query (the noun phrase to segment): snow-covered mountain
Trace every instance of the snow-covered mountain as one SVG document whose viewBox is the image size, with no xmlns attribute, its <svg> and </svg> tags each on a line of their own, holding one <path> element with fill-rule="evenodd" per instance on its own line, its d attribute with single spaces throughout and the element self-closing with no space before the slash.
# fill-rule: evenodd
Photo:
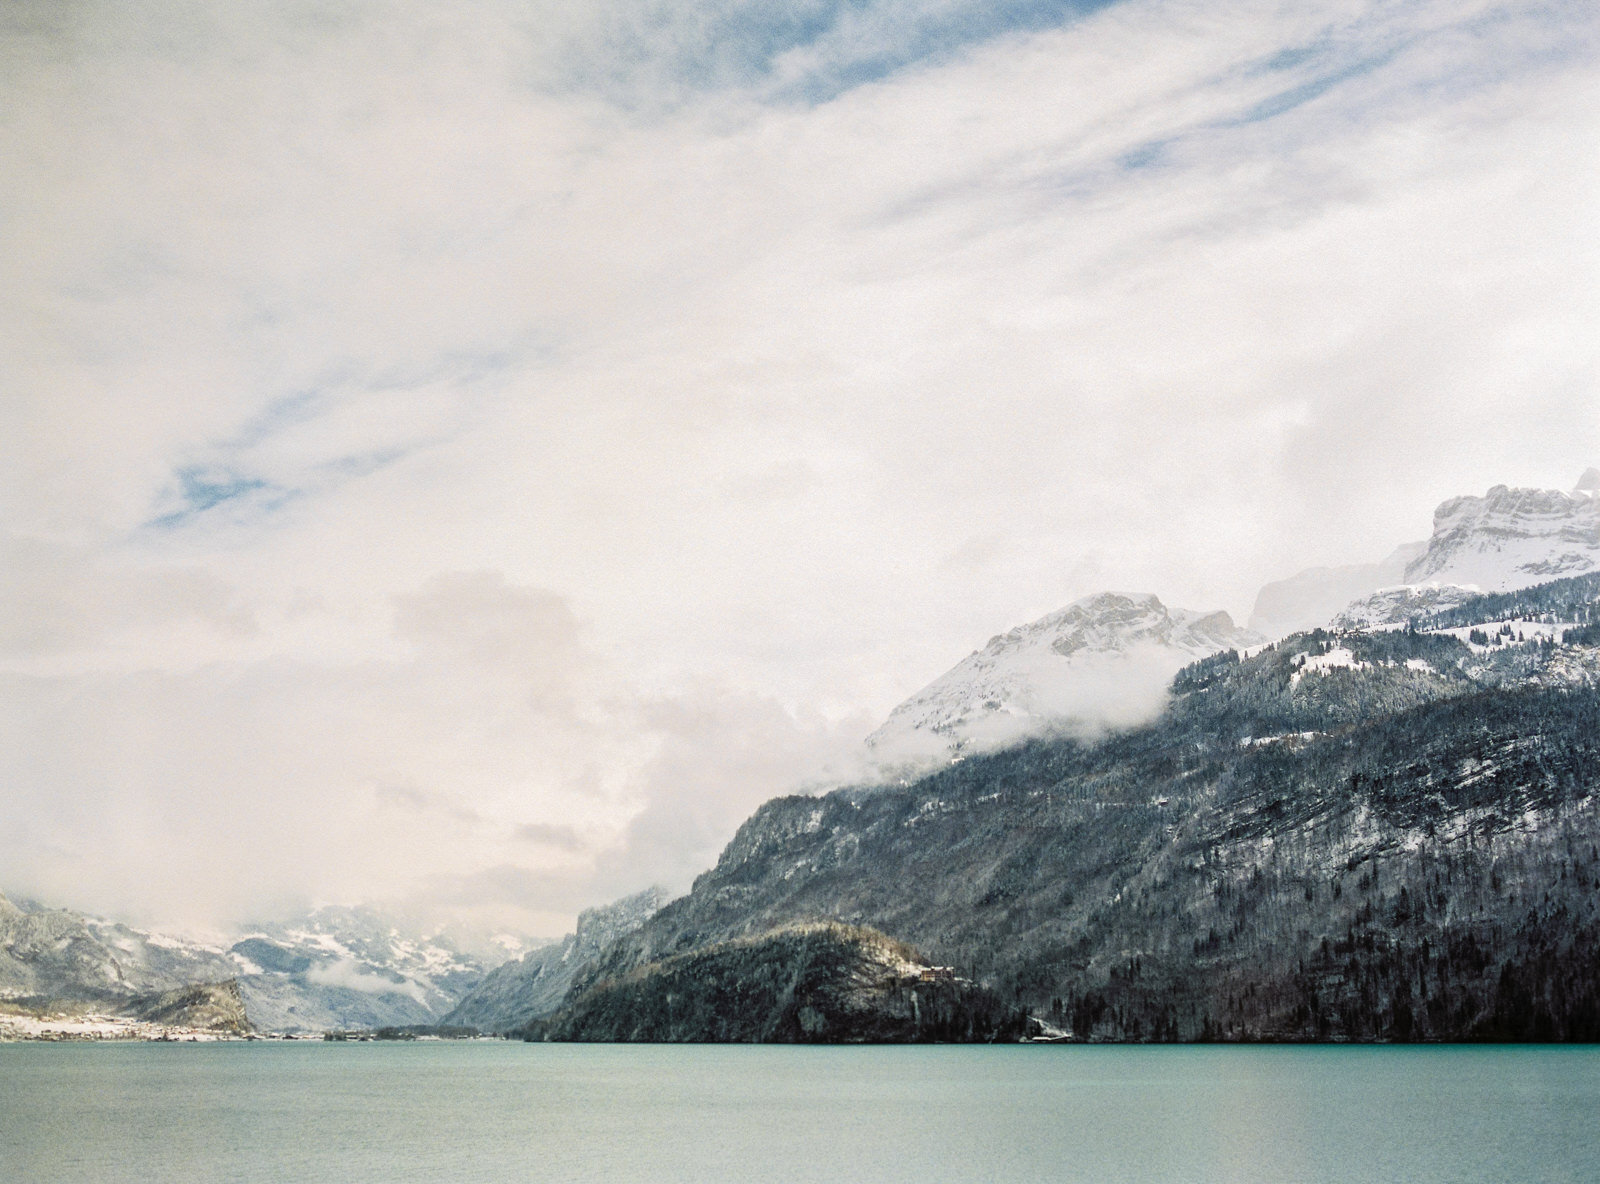
<svg viewBox="0 0 1600 1184">
<path fill-rule="evenodd" d="M 873 761 L 886 770 L 922 766 L 969 752 L 993 749 L 1028 735 L 1058 728 L 1089 728 L 1135 722 L 1158 710 L 1176 670 L 1202 656 L 1259 642 L 1259 636 L 1237 627 L 1226 612 L 1200 612 L 1166 607 L 1155 595 L 1106 592 L 1081 599 L 1036 621 L 998 636 L 899 706 L 867 741 Z"/>
<path fill-rule="evenodd" d="M 1509 591 L 1600 570 L 1600 470 L 1590 468 L 1571 492 L 1494 486 L 1483 497 L 1463 496 L 1444 501 L 1435 512 L 1433 533 L 1424 551 L 1406 566 L 1402 580 L 1355 600 L 1332 619 L 1341 628 L 1373 627 L 1401 622 L 1420 613 L 1431 613 L 1458 604 L 1478 593 Z"/>
<path fill-rule="evenodd" d="M 1446 500 L 1435 512 L 1433 534 L 1425 553 L 1407 567 L 1404 581 L 1409 584 L 1436 583 L 1475 586 L 1485 592 L 1505 591 L 1568 576 L 1579 575 L 1600 568 L 1600 471 L 1589 469 L 1571 493 L 1494 486 L 1483 497 L 1465 496 Z"/>
<path fill-rule="evenodd" d="M 417 933 L 370 908 L 319 908 L 291 923 L 253 926 L 232 945 L 146 931 L 115 921 L 26 901 L 14 903 L 0 893 L 0 998 L 106 1002 L 203 983 L 237 980 L 250 1024 L 262 1030 L 299 1031 L 437 1023 L 501 960 L 467 952 L 445 935 Z"/>
<path fill-rule="evenodd" d="M 0 998 L 109 1000 L 164 991 L 195 982 L 233 978 L 239 968 L 223 949 L 203 943 L 146 933 L 117 923 L 23 899 L 14 903 L 0 892 Z"/>
<path fill-rule="evenodd" d="M 251 1022 L 259 1028 L 288 1031 L 436 1023 L 473 988 L 492 967 L 443 936 L 412 932 L 372 908 L 323 907 L 292 923 L 261 925 L 230 947 L 229 953 L 240 965 L 240 983 Z"/>
</svg>

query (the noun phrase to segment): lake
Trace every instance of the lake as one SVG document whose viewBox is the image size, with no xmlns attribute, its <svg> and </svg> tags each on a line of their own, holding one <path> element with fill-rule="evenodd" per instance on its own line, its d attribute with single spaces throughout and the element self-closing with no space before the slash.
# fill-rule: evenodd
<svg viewBox="0 0 1600 1184">
<path fill-rule="evenodd" d="M 0 1044 L 0 1179 L 6 1183 L 391 1184 L 414 1181 L 819 1182 L 861 1181 L 1332 1182 L 1600 1181 L 1600 1049 L 1589 1047 L 821 1047 L 532 1045 L 484 1042 L 307 1044 Z"/>
</svg>

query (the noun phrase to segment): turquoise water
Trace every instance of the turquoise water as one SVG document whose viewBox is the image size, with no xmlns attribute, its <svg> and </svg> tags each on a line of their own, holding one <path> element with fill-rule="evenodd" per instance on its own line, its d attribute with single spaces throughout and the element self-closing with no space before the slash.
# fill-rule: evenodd
<svg viewBox="0 0 1600 1184">
<path fill-rule="evenodd" d="M 945 1047 L 831 1048 L 525 1045 L 508 1043 L 252 1044 L 0 1044 L 0 1182 L 22 1184 L 143 1181 L 284 1184 L 512 1181 L 715 1182 L 861 1181 L 1340 1182 L 1600 1181 L 1600 1050 L 1589 1048 L 1301 1048 Z"/>
</svg>

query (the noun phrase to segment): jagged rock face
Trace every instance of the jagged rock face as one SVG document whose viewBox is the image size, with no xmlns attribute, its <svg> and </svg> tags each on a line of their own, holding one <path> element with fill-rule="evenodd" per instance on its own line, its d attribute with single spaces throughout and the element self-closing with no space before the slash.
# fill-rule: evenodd
<svg viewBox="0 0 1600 1184">
<path fill-rule="evenodd" d="M 1600 568 L 1600 498 L 1580 480 L 1580 488 L 1569 494 L 1552 491 L 1494 486 L 1482 497 L 1458 497 L 1445 502 L 1435 512 L 1433 533 L 1426 552 L 1408 566 L 1404 579 L 1412 585 L 1427 582 L 1473 586 L 1483 591 L 1499 591 L 1533 585 L 1565 576 L 1582 574 Z"/>
<path fill-rule="evenodd" d="M 787 926 L 753 937 L 724 942 L 649 965 L 621 979 L 597 984 L 567 1006 L 544 1034 L 550 1039 L 579 1041 L 844 1043 L 1017 1039 L 1027 1020 L 1018 1008 L 1003 1006 L 993 993 L 962 979 L 925 979 L 927 964 L 913 949 L 870 929 L 833 923 Z"/>
<path fill-rule="evenodd" d="M 1406 564 L 1403 572 L 1317 624 L 1330 623 L 1336 628 L 1368 628 L 1391 625 L 1456 606 L 1479 594 L 1519 589 L 1600 569 L 1600 472 L 1590 469 L 1572 493 L 1496 486 L 1482 497 L 1457 497 L 1443 503 L 1435 512 L 1433 533 L 1424 550 Z"/>
<path fill-rule="evenodd" d="M 1152 715 L 1161 707 L 1167 682 L 1180 667 L 1198 657 L 1261 640 L 1236 626 L 1226 612 L 1203 613 L 1166 607 L 1154 594 L 1103 593 L 1083 599 L 1034 622 L 1000 635 L 895 709 L 867 742 L 875 760 L 884 767 L 925 765 L 968 753 L 990 750 L 1051 729 L 1129 724 Z"/>
<path fill-rule="evenodd" d="M 607 947 L 646 922 L 665 902 L 665 892 L 654 886 L 605 906 L 585 910 L 579 917 L 575 932 L 553 945 L 538 949 L 495 969 L 443 1019 L 444 1024 L 474 1027 L 486 1032 L 509 1032 L 525 1028 L 530 1022 L 548 1016 L 559 1008 L 575 976 Z"/>
</svg>

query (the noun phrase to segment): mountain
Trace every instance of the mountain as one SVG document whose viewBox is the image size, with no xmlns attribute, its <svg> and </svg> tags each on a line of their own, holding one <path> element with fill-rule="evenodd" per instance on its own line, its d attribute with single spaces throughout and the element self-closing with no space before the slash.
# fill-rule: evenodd
<svg viewBox="0 0 1600 1184">
<path fill-rule="evenodd" d="M 1236 627 L 1227 612 L 1202 613 L 1166 607 L 1155 595 L 1106 592 L 1079 600 L 1040 619 L 996 637 L 894 709 L 884 724 L 867 739 L 873 759 L 882 766 L 923 766 L 998 747 L 1051 728 L 1116 726 L 1144 719 L 1158 710 L 1172 675 L 1187 662 L 1226 648 L 1246 646 L 1262 639 Z"/>
<path fill-rule="evenodd" d="M 268 1031 L 311 1031 L 436 1023 L 476 986 L 490 967 L 481 958 L 463 953 L 447 939 L 410 933 L 373 909 L 323 908 L 292 924 L 259 925 L 228 947 L 150 932 L 65 909 L 17 905 L 0 894 L 0 999 L 27 1000 L 37 1006 L 96 1003 L 119 1015 L 141 1018 L 140 1007 L 165 994 L 236 980 L 240 1004 L 251 1026 Z"/>
<path fill-rule="evenodd" d="M 1407 567 L 1428 549 L 1426 541 L 1401 545 L 1385 559 L 1377 563 L 1306 569 L 1286 579 L 1266 584 L 1259 590 L 1248 623 L 1248 628 L 1266 638 L 1278 639 L 1294 633 L 1327 625 L 1347 605 L 1380 589 L 1403 583 Z"/>
<path fill-rule="evenodd" d="M 1432 536 L 1426 542 L 1403 545 L 1381 563 L 1306 570 L 1261 588 L 1248 627 L 1273 639 L 1335 622 L 1341 627 L 1366 627 L 1399 622 L 1414 614 L 1433 611 L 1480 593 L 1525 587 L 1560 577 L 1600 569 L 1600 469 L 1588 469 L 1570 493 L 1494 486 L 1482 497 L 1466 496 L 1449 499 L 1435 510 Z"/>
<path fill-rule="evenodd" d="M 579 916 L 575 932 L 556 943 L 533 951 L 492 971 L 440 1021 L 448 1025 L 471 1027 L 488 1032 L 509 1032 L 524 1029 L 533 1021 L 545 1018 L 559 1008 L 576 974 L 616 940 L 639 927 L 662 906 L 666 898 L 662 889 L 652 887 L 604 906 L 583 911 Z"/>
<path fill-rule="evenodd" d="M 1528 587 L 1560 577 L 1600 570 L 1600 470 L 1589 469 L 1570 493 L 1494 486 L 1482 497 L 1467 496 L 1449 499 L 1435 510 L 1433 533 L 1422 551 L 1408 562 L 1398 578 L 1369 590 L 1317 624 L 1332 623 L 1339 628 L 1367 628 L 1393 625 L 1464 602 L 1479 594 Z"/>
<path fill-rule="evenodd" d="M 491 968 L 479 957 L 465 952 L 443 935 L 427 936 L 407 929 L 372 907 L 326 907 L 314 910 L 293 923 L 257 925 L 228 950 L 239 967 L 239 979 L 248 1012 L 256 1027 L 280 1031 L 307 1031 L 435 1024 L 465 998 Z"/>
<path fill-rule="evenodd" d="M 166 991 L 200 981 L 220 981 L 234 977 L 239 968 L 218 949 L 180 939 L 162 938 L 64 909 L 52 909 L 29 903 L 21 907 L 0 893 L 0 997 L 89 1001 L 114 1001 L 145 993 Z"/>
<path fill-rule="evenodd" d="M 1495 486 L 1482 497 L 1465 496 L 1447 500 L 1435 511 L 1433 533 L 1425 553 L 1406 567 L 1405 582 L 1465 585 L 1487 592 L 1512 589 L 1600 569 L 1600 472 L 1590 469 L 1571 493 Z"/>
<path fill-rule="evenodd" d="M 1244 658 L 1230 650 L 1186 666 L 1173 680 L 1169 705 L 1156 721 L 1094 738 L 1056 735 L 970 758 L 910 783 L 772 800 L 753 815 L 690 892 L 611 945 L 576 978 L 551 1032 L 591 1033 L 586 1016 L 612 1014 L 598 1030 L 629 1039 L 674 1038 L 659 1001 L 690 966 L 704 966 L 703 992 L 759 991 L 779 961 L 755 958 L 743 973 L 719 952 L 798 925 L 827 921 L 878 930 L 1084 1040 L 1324 1040 L 1600 1039 L 1600 574 L 1467 601 L 1404 629 L 1302 632 Z M 621 1022 L 605 999 L 625 998 L 635 1022 Z"/>
<path fill-rule="evenodd" d="M 159 937 L 67 910 L 16 904 L 0 893 L 0 1012 L 6 1013 L 0 1031 L 38 1023 L 28 1017 L 83 1013 L 147 1025 L 143 1030 L 153 1034 L 175 1028 L 236 1035 L 250 1030 L 233 963 L 220 951 L 194 942 Z M 86 1025 L 114 1032 L 117 1022 Z"/>
</svg>

